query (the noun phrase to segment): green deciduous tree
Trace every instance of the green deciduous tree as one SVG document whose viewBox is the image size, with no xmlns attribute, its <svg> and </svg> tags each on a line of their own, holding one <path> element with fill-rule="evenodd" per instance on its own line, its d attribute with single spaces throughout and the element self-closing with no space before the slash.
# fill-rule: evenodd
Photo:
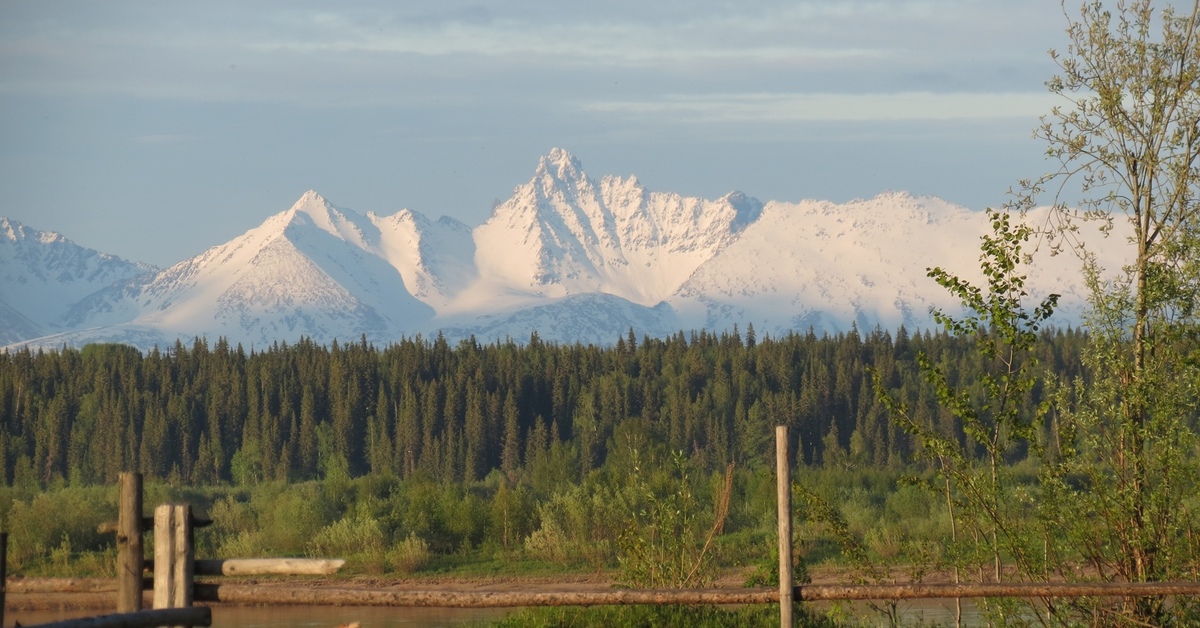
<svg viewBox="0 0 1200 628">
<path fill-rule="evenodd" d="M 1020 579 L 1046 580 L 1044 561 L 1033 545 L 1047 534 L 1042 522 L 1034 516 L 1037 493 L 1018 480 L 1011 462 L 1031 451 L 1037 456 L 1045 451 L 1039 432 L 1038 412 L 1030 412 L 1024 400 L 1036 386 L 1039 370 L 1035 351 L 1039 332 L 1057 304 L 1058 295 L 1049 295 L 1029 313 L 1026 309 L 1027 293 L 1022 272 L 1023 246 L 1034 233 L 1028 225 L 1012 225 L 1009 213 L 989 210 L 993 234 L 982 237 L 981 269 L 986 285 L 977 286 L 937 267 L 928 274 L 960 300 L 966 313 L 958 317 L 936 310 L 933 317 L 950 333 L 972 340 L 983 366 L 973 381 L 955 383 L 948 368 L 923 351 L 916 356 L 920 369 L 942 408 L 955 418 L 955 429 L 947 432 L 929 417 L 922 419 L 874 373 L 876 391 L 896 422 L 920 442 L 920 452 L 938 471 L 938 481 L 927 486 L 943 494 L 951 525 L 948 557 L 957 582 L 965 571 L 981 581 L 1002 582 L 1015 570 Z"/>
<path fill-rule="evenodd" d="M 938 317 L 953 334 L 977 337 L 984 368 L 973 388 L 951 382 L 942 368 L 926 359 L 921 364 L 943 407 L 956 417 L 964 435 L 963 444 L 909 417 L 905 405 L 893 402 L 893 410 L 944 472 L 947 507 L 954 511 L 960 556 L 991 557 L 991 579 L 1001 579 L 1009 568 L 1030 579 L 1092 579 L 1139 582 L 1196 579 L 1200 574 L 1196 416 L 1200 391 L 1200 364 L 1197 360 L 1200 214 L 1200 0 L 1185 15 L 1168 6 L 1157 13 L 1149 0 L 1135 0 L 1110 11 L 1097 1 L 1084 6 L 1078 18 L 1068 16 L 1068 48 L 1052 55 L 1061 70 L 1047 85 L 1067 102 L 1044 118 L 1037 132 L 1058 168 L 1040 179 L 1023 182 L 1016 208 L 1033 209 L 1040 194 L 1053 189 L 1054 203 L 1041 233 L 1055 250 L 1079 253 L 1090 293 L 1087 323 L 1090 335 L 1080 374 L 1061 379 L 1044 423 L 1013 401 L 1034 389 L 1031 352 L 1037 329 L 1054 303 L 1044 303 L 1028 315 L 1021 304 L 1023 278 L 1015 269 L 1028 228 L 1010 229 L 1003 214 L 993 214 L 995 236 L 984 239 L 984 273 L 989 286 L 984 290 L 938 270 L 932 274 L 973 312 L 964 319 Z M 1098 621 L 1106 625 L 1160 625 L 1195 621 L 1195 601 L 1131 597 L 1114 606 L 1107 600 L 1046 601 L 1046 622 Z M 1101 269 L 1093 252 L 1081 248 L 1077 234 L 1086 221 L 1099 221 L 1102 231 L 1128 238 L 1133 256 L 1122 269 Z M 1023 445 L 1038 463 L 1038 482 L 1023 486 L 998 463 Z M 982 453 L 983 467 L 970 465 L 969 446 Z"/>
<path fill-rule="evenodd" d="M 1061 70 L 1047 85 L 1067 102 L 1045 118 L 1036 134 L 1048 143 L 1047 153 L 1060 167 L 1027 187 L 1022 204 L 1028 208 L 1040 191 L 1055 190 L 1055 204 L 1049 231 L 1059 246 L 1069 244 L 1082 255 L 1092 295 L 1088 324 L 1092 342 L 1083 362 L 1093 377 L 1090 386 L 1075 381 L 1077 395 L 1064 395 L 1057 417 L 1061 446 L 1055 472 L 1061 508 L 1055 515 L 1073 532 L 1073 545 L 1098 578 L 1148 582 L 1200 576 L 1200 554 L 1194 540 L 1197 528 L 1196 499 L 1196 422 L 1198 372 L 1195 357 L 1200 276 L 1197 272 L 1200 199 L 1200 0 L 1184 13 L 1169 5 L 1156 12 L 1150 0 L 1135 0 L 1110 11 L 1097 2 L 1084 5 L 1079 17 L 1069 19 L 1067 49 L 1052 55 Z M 1123 269 L 1099 269 L 1094 256 L 1077 246 L 1073 237 L 1082 221 L 1100 221 L 1101 228 L 1129 237 L 1133 257 Z M 1187 608 L 1188 604 L 1169 605 L 1158 599 L 1131 599 L 1111 621 L 1162 623 Z M 1072 490 L 1082 477 L 1087 490 Z"/>
</svg>

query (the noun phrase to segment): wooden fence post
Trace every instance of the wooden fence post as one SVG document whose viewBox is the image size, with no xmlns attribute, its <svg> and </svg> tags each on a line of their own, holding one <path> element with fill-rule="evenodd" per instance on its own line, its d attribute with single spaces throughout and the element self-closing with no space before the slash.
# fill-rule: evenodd
<svg viewBox="0 0 1200 628">
<path fill-rule="evenodd" d="M 781 628 L 789 628 L 793 627 L 793 607 L 794 595 L 793 591 L 792 544 L 791 524 L 792 520 L 791 497 L 791 476 L 788 458 L 788 426 L 779 424 L 776 429 L 777 508 L 779 562 L 779 595 Z"/>
<path fill-rule="evenodd" d="M 118 570 L 117 613 L 133 612 L 142 610 L 144 561 L 143 546 L 143 504 L 142 477 L 141 473 L 123 472 L 119 474 L 119 507 L 117 532 Z"/>
<path fill-rule="evenodd" d="M 4 625 L 4 610 L 6 602 L 7 580 L 7 548 L 8 532 L 0 532 L 0 626 Z"/>
<path fill-rule="evenodd" d="M 194 560 L 191 509 L 188 504 L 164 504 L 156 507 L 154 521 L 155 549 L 154 572 L 154 609 L 183 608 L 191 606 L 193 595 Z"/>
<path fill-rule="evenodd" d="M 190 504 L 176 504 L 175 509 L 175 527 L 174 531 L 175 559 L 173 578 L 177 584 L 176 592 L 173 602 L 173 608 L 186 608 L 192 606 L 194 591 L 194 568 L 195 562 L 193 521 L 191 508 Z"/>
<path fill-rule="evenodd" d="M 172 590 L 172 577 L 174 561 L 174 545 L 171 531 L 173 527 L 174 509 L 171 504 L 163 504 L 156 507 L 154 514 L 154 560 L 153 579 L 154 583 L 153 592 L 153 609 L 160 609 L 171 608 Z"/>
</svg>

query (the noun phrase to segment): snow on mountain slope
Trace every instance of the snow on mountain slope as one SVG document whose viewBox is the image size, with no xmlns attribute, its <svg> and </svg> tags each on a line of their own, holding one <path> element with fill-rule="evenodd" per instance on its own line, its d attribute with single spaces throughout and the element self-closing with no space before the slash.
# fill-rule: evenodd
<svg viewBox="0 0 1200 628">
<path fill-rule="evenodd" d="M 168 335 L 224 337 L 237 342 L 268 345 L 277 340 L 294 341 L 303 335 L 324 342 L 367 335 L 374 338 L 394 338 L 433 316 L 433 310 L 408 294 L 398 270 L 370 251 L 384 238 L 370 220 L 335 207 L 310 190 L 288 210 L 267 219 L 262 225 L 223 245 L 172 266 L 140 284 L 119 285 L 83 303 L 71 313 L 77 327 L 112 326 L 115 318 L 127 320 L 115 326 L 131 329 L 159 329 Z"/>
<path fill-rule="evenodd" d="M 314 192 L 235 239 L 157 273 L 138 275 L 138 266 L 65 245 L 56 234 L 44 235 L 4 220 L 0 240 L 0 343 L 23 343 L 32 335 L 44 335 L 31 344 L 50 347 L 99 341 L 127 342 L 143 348 L 200 335 L 260 346 L 307 336 L 319 342 L 365 336 L 379 345 L 414 335 L 526 340 L 534 330 L 546 341 L 611 343 L 629 331 L 657 336 L 701 328 L 719 331 L 753 323 L 760 333 L 882 327 L 931 328 L 930 307 L 956 312 L 960 305 L 926 275 L 936 265 L 977 282 L 980 237 L 990 232 L 987 216 L 934 198 L 891 193 L 838 205 L 827 201 L 763 204 L 736 191 L 714 201 L 646 190 L 634 177 L 589 179 L 576 158 L 557 148 L 541 159 L 533 176 L 474 230 L 449 217 L 433 221 L 407 208 L 389 216 L 339 209 Z M 1050 292 L 1061 293 L 1059 324 L 1078 324 L 1085 299 L 1078 259 L 1070 253 L 1051 258 L 1042 251 L 1029 271 L 1031 303 Z M 1120 232 L 1105 241 L 1093 228 L 1079 234 L 1106 268 L 1118 269 L 1130 253 Z M 1026 219 L 1042 225 L 1049 210 L 1032 211 Z"/>
<path fill-rule="evenodd" d="M 568 344 L 573 343 L 609 345 L 625 334 L 621 330 L 635 330 L 638 336 L 664 337 L 679 330 L 677 317 L 668 304 L 662 303 L 652 308 L 633 303 L 620 297 L 603 293 L 589 293 L 544 301 L 533 306 L 502 314 L 486 314 L 473 319 L 454 322 L 448 321 L 437 329 L 452 342 L 473 336 L 483 342 L 511 339 L 517 342 L 527 342 L 535 331 L 541 340 Z"/>
<path fill-rule="evenodd" d="M 475 247 L 470 228 L 453 218 L 443 217 L 436 221 L 431 221 L 420 213 L 405 209 L 391 216 L 382 217 L 370 212 L 366 216 L 380 232 L 379 240 L 369 248 L 399 271 L 405 285 L 412 295 L 440 312 L 477 277 L 473 262 Z"/>
<path fill-rule="evenodd" d="M 735 239 L 742 228 L 757 217 L 761 204 L 738 193 L 713 201 L 648 191 L 634 178 L 605 177 L 598 183 L 587 176 L 578 160 L 562 149 L 555 149 L 541 159 L 532 180 L 515 191 L 474 234 L 479 280 L 455 306 L 455 310 L 474 310 L 485 302 L 509 304 L 595 292 L 611 294 L 650 307 L 665 299 L 682 284 L 698 266 Z"/>
<path fill-rule="evenodd" d="M 798 204 L 768 203 L 759 221 L 747 228 L 741 239 L 699 269 L 671 300 L 686 323 L 714 328 L 753 321 L 760 330 L 776 333 L 789 329 L 837 332 L 855 322 L 861 326 L 874 319 L 891 328 L 903 322 L 912 328 L 927 311 L 937 291 L 924 289 L 925 269 L 934 260 L 957 266 L 960 258 L 977 256 L 977 249 L 961 246 L 977 238 L 979 220 L 965 212 L 955 215 L 942 203 L 928 199 L 929 208 L 905 195 L 882 195 L 874 199 L 839 205 L 827 202 L 805 201 Z M 913 240 L 917 226 L 929 235 Z"/>
<path fill-rule="evenodd" d="M 979 270 L 980 238 L 991 231 L 986 214 L 955 206 L 939 199 L 892 192 L 839 205 L 823 201 L 804 201 L 794 204 L 768 202 L 760 219 L 746 229 L 741 238 L 705 263 L 670 300 L 686 328 L 724 329 L 753 322 L 759 330 L 774 333 L 813 328 L 817 333 L 847 331 L 853 322 L 860 328 L 885 327 L 932 328 L 931 307 L 957 314 L 961 304 L 927 276 L 927 269 L 937 266 L 979 285 L 983 279 Z M 1080 260 L 1070 253 L 1051 257 L 1043 251 L 1028 272 L 1031 305 L 1052 292 L 1062 294 L 1060 324 L 1077 324 L 1085 297 L 1080 284 Z M 1111 242 L 1096 248 L 1110 268 L 1119 267 L 1122 249 Z M 1031 223 L 1044 222 L 1046 208 L 1029 215 Z M 1088 233 L 1089 242 L 1100 242 L 1098 233 Z M 1027 254 L 1035 252 L 1036 241 L 1024 247 Z"/>
<path fill-rule="evenodd" d="M 114 282 L 153 272 L 154 267 L 144 264 L 132 262 L 77 245 L 58 233 L 36 230 L 10 219 L 0 217 L 0 343 L 6 344 L 32 338 L 61 329 L 58 320 L 74 303 Z"/>
<path fill-rule="evenodd" d="M 11 344 L 22 340 L 35 338 L 44 334 L 43 328 L 15 309 L 0 299 L 0 344 Z"/>
</svg>

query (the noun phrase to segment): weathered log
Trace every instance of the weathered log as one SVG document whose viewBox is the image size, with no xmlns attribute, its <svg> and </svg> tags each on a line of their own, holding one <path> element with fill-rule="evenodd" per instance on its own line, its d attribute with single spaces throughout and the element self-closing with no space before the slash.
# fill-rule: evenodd
<svg viewBox="0 0 1200 628">
<path fill-rule="evenodd" d="M 651 604 L 777 604 L 780 592 L 774 588 L 654 590 L 503 592 L 381 590 L 224 584 L 196 584 L 194 591 L 196 600 L 241 604 L 394 606 L 399 607 L 474 607 L 577 606 Z M 833 585 L 803 585 L 794 588 L 795 600 L 862 600 L 885 599 L 1009 597 L 1038 598 L 1094 596 L 1102 597 L 1200 595 L 1200 582 L 1175 582 L 1171 583 L 1082 583 L 987 584 Z"/>
<path fill-rule="evenodd" d="M 330 575 L 336 573 L 346 562 L 341 559 L 272 558 L 262 559 L 212 559 L 195 561 L 195 574 L 210 576 L 223 575 L 227 576 L 250 575 Z"/>
<path fill-rule="evenodd" d="M 857 585 L 804 585 L 796 587 L 796 599 L 807 601 L 830 600 L 875 600 L 888 599 L 1013 597 L 1018 598 L 1115 597 L 1168 596 L 1184 595 L 1191 596 L 1200 595 L 1200 582 L 1124 583 L 989 583 L 937 584 Z"/>
<path fill-rule="evenodd" d="M 305 587 L 284 587 L 226 584 L 196 584 L 195 600 L 241 604 L 389 606 L 404 607 L 475 607 L 576 606 L 648 604 L 746 604 L 778 602 L 778 591 L 774 589 L 617 590 L 593 592 L 564 591 L 528 592 L 488 592 L 377 590 Z"/>
<path fill-rule="evenodd" d="M 145 610 L 129 613 L 66 620 L 44 624 L 39 624 L 37 628 L 152 628 L 165 625 L 196 626 L 212 626 L 211 609 L 207 607 Z"/>
<path fill-rule="evenodd" d="M 801 585 L 793 588 L 796 600 L 817 601 L 884 599 L 1010 597 L 1038 598 L 1043 597 L 1102 597 L 1200 595 L 1200 582 L 1169 582 L 1165 583 L 1067 583 L 937 584 L 839 585 L 833 584 Z M 14 594 L 114 592 L 117 586 L 112 579 L 74 578 L 15 578 L 8 581 L 7 593 Z M 221 601 L 212 596 L 221 595 L 238 597 L 222 600 L 242 603 L 276 603 L 273 599 L 253 599 L 256 591 L 289 591 L 289 587 L 269 585 L 195 584 L 196 600 Z M 749 588 L 743 589 L 691 590 L 714 592 L 731 596 L 731 603 L 758 603 L 758 596 L 765 603 L 778 603 L 778 590 Z M 597 593 L 604 596 L 645 593 L 632 590 L 614 590 Z M 309 591 L 342 591 L 346 589 L 303 587 Z M 460 595 L 484 595 L 484 592 L 461 592 Z M 430 599 L 427 592 L 414 592 L 423 599 Z M 372 590 L 391 595 L 407 592 Z M 743 595 L 749 595 L 755 599 L 741 600 Z M 566 592 L 546 592 L 558 596 Z M 398 604 L 402 605 L 430 605 L 426 604 Z M 574 592 L 587 595 L 592 593 Z"/>
</svg>

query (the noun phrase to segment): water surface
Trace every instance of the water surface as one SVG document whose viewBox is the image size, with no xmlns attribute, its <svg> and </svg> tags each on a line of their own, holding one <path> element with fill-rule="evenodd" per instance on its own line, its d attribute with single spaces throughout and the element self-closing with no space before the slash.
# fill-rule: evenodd
<svg viewBox="0 0 1200 628">
<path fill-rule="evenodd" d="M 358 621 L 362 628 L 409 628 L 458 627 L 483 625 L 501 618 L 514 609 L 365 607 L 286 606 L 224 606 L 213 608 L 213 627 L 234 626 L 251 628 L 290 627 L 332 628 Z M 105 612 L 93 610 L 44 610 L 40 611 L 10 611 L 5 613 L 4 626 L 8 627 L 19 621 L 24 626 L 67 619 L 94 616 Z"/>
</svg>

